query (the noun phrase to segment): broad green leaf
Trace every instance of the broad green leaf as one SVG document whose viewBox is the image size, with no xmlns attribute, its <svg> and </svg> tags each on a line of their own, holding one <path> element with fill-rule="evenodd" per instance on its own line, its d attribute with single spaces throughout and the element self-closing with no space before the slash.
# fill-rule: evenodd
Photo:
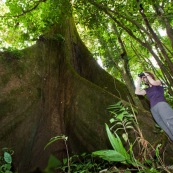
<svg viewBox="0 0 173 173">
<path fill-rule="evenodd" d="M 4 159 L 6 162 L 11 164 L 12 163 L 12 159 L 11 155 L 7 152 L 4 152 Z"/>
<path fill-rule="evenodd" d="M 126 158 L 120 153 L 114 150 L 102 150 L 100 151 L 96 151 L 92 153 L 93 155 L 98 156 L 103 159 L 109 161 L 116 161 L 117 162 L 126 161 Z"/>
<path fill-rule="evenodd" d="M 6 170 L 5 173 L 13 173 L 9 170 Z"/>
<path fill-rule="evenodd" d="M 122 121 L 124 117 L 124 114 L 122 112 L 120 115 L 119 113 L 116 117 L 117 119 Z"/>
<path fill-rule="evenodd" d="M 54 156 L 55 155 L 50 155 L 48 162 L 48 168 L 55 168 L 61 165 L 62 165 L 61 161 Z"/>
<path fill-rule="evenodd" d="M 111 132 L 107 124 L 106 125 L 106 129 L 109 140 L 114 150 L 117 151 L 118 147 L 119 149 L 118 141 Z"/>
<path fill-rule="evenodd" d="M 115 139 L 115 137 L 111 132 L 107 124 L 106 125 L 106 129 L 109 140 L 114 150 L 120 153 L 128 160 L 130 159 L 128 158 L 130 158 L 128 153 L 126 151 L 119 137 L 118 136 L 117 134 Z"/>
<path fill-rule="evenodd" d="M 65 159 L 64 157 L 63 162 L 64 165 L 67 164 L 68 159 L 66 157 Z"/>
<path fill-rule="evenodd" d="M 3 170 L 7 171 L 11 169 L 11 164 L 7 163 L 8 164 L 4 164 L 1 166 L 1 170 L 2 170 L 5 171 Z M 2 173 L 3 173 L 3 172 L 2 171 Z"/>
<path fill-rule="evenodd" d="M 120 148 L 119 152 L 126 157 L 127 160 L 130 160 L 130 157 L 123 145 L 121 141 L 121 140 L 117 134 L 116 133 L 116 137 L 119 145 L 119 150 Z"/>
</svg>

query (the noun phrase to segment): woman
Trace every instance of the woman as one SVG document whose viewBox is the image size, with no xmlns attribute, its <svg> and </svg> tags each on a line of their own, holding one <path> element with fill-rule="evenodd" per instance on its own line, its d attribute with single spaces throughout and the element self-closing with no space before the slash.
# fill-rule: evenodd
<svg viewBox="0 0 173 173">
<path fill-rule="evenodd" d="M 146 94 L 150 102 L 151 111 L 154 118 L 158 125 L 165 131 L 172 141 L 173 141 L 173 110 L 167 102 L 164 96 L 164 90 L 162 84 L 160 80 L 156 80 L 154 75 L 152 73 L 148 72 L 144 72 L 143 75 L 138 78 L 137 86 L 136 87 L 135 94 L 140 95 L 144 95 Z M 145 84 L 148 85 L 148 88 L 142 90 L 140 89 L 140 85 L 143 80 Z"/>
</svg>

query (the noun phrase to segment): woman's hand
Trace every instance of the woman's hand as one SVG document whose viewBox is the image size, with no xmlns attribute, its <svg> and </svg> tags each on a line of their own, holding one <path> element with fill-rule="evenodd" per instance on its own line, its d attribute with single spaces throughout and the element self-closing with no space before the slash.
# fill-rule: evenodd
<svg viewBox="0 0 173 173">
<path fill-rule="evenodd" d="M 153 76 L 151 76 L 147 73 L 144 72 L 145 76 L 149 82 L 149 84 L 150 84 L 154 86 L 160 86 L 161 85 L 161 81 L 159 80 L 155 80 L 151 77 Z"/>
<path fill-rule="evenodd" d="M 147 76 L 151 76 L 147 73 L 143 72 L 147 78 Z"/>
</svg>

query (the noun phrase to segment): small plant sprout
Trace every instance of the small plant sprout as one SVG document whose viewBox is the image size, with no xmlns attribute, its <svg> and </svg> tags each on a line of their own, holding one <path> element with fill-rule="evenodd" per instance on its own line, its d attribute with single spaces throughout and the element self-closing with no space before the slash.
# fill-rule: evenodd
<svg viewBox="0 0 173 173">
<path fill-rule="evenodd" d="M 64 135 L 59 135 L 61 136 L 52 137 L 49 141 L 44 148 L 44 150 L 50 145 L 55 142 L 59 140 L 63 140 L 65 144 L 67 157 L 68 171 L 68 173 L 70 173 L 70 160 L 68 148 L 67 143 L 68 137 Z"/>
</svg>

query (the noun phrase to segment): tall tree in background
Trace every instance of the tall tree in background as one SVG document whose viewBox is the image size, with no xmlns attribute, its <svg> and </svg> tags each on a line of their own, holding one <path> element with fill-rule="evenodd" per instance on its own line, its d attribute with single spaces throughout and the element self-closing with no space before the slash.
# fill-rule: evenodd
<svg viewBox="0 0 173 173">
<path fill-rule="evenodd" d="M 163 1 L 165 2 L 158 1 L 154 3 L 151 1 L 144 2 L 133 0 L 135 1 L 124 1 L 120 2 L 118 1 L 112 2 L 111 0 L 106 2 L 100 1 L 93 1 L 89 0 L 87 1 L 77 1 L 76 4 L 80 3 L 79 2 L 84 4 L 83 14 L 87 14 L 90 21 L 93 21 L 93 17 L 97 19 L 98 14 L 102 13 L 106 14 L 101 17 L 108 19 L 116 25 L 123 30 L 123 35 L 129 37 L 129 36 L 138 44 L 148 50 L 148 51 L 155 59 L 161 70 L 164 75 L 166 83 L 168 86 L 171 93 L 173 93 L 172 88 L 173 80 L 171 75 L 172 71 L 172 52 L 171 54 L 172 49 L 170 45 L 172 41 L 171 32 L 172 28 L 171 27 L 172 20 L 171 16 L 173 15 L 171 9 L 171 2 Z M 164 39 L 160 35 L 158 31 L 161 28 L 166 30 L 168 35 L 166 45 Z M 163 12 L 158 19 L 158 9 Z M 84 10 L 86 6 L 90 10 Z M 82 11 L 82 8 L 77 11 Z M 109 24 L 108 26 L 107 32 L 109 29 Z M 160 24 L 160 20 L 163 22 Z M 160 4 L 162 5 L 155 5 Z"/>
</svg>

